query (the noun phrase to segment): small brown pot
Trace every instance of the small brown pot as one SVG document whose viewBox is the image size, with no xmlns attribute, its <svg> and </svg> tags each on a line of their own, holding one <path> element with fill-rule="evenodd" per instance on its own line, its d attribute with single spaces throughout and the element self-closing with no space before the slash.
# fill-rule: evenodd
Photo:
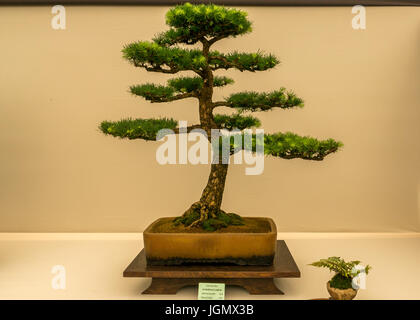
<svg viewBox="0 0 420 320">
<path fill-rule="evenodd" d="M 161 218 L 152 223 L 143 233 L 145 252 L 148 265 L 168 265 L 191 264 L 213 264 L 218 263 L 244 265 L 272 265 L 276 248 L 277 230 L 273 220 L 269 218 L 244 218 L 245 226 L 232 226 L 213 232 L 207 232 L 200 229 L 179 229 L 183 232 L 178 232 L 176 228 L 171 230 L 171 224 L 174 218 Z M 161 226 L 168 226 L 169 232 Z M 252 226 L 264 226 L 264 228 L 255 228 Z"/>
<path fill-rule="evenodd" d="M 358 291 L 352 288 L 344 289 L 340 289 L 334 288 L 330 286 L 330 282 L 328 280 L 327 285 L 327 289 L 330 295 L 333 299 L 334 300 L 353 300 L 355 297 Z"/>
</svg>

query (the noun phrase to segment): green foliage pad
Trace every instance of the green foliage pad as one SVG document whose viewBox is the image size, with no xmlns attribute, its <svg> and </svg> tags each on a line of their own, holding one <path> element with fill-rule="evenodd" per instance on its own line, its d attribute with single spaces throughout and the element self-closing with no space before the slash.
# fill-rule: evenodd
<svg viewBox="0 0 420 320">
<path fill-rule="evenodd" d="M 136 66 L 146 68 L 146 70 L 151 71 L 167 73 L 176 73 L 180 71 L 186 71 L 190 70 L 195 71 L 202 70 L 207 64 L 206 60 L 201 51 L 197 49 L 186 49 L 175 47 L 173 48 L 163 47 L 153 42 L 144 41 L 140 41 L 125 46 L 123 50 L 123 57 L 128 60 Z"/>
<path fill-rule="evenodd" d="M 188 3 L 176 6 L 168 11 L 166 15 L 166 24 L 172 28 L 167 31 L 156 36 L 154 40 L 158 45 L 169 46 L 178 43 L 194 44 L 199 41 L 202 37 L 222 39 L 228 37 L 233 37 L 247 33 L 251 31 L 251 23 L 247 18 L 247 13 L 237 9 L 232 9 L 210 4 L 204 4 L 194 5 Z"/>
<path fill-rule="evenodd" d="M 162 129 L 176 129 L 177 123 L 174 119 L 163 118 L 161 119 L 125 119 L 118 121 L 114 122 L 108 121 L 104 121 L 100 124 L 99 129 L 105 134 L 111 135 L 115 137 L 133 139 L 156 140 L 156 136 L 158 131 Z"/>
<path fill-rule="evenodd" d="M 180 99 L 180 98 L 197 97 L 201 88 L 203 87 L 203 79 L 200 77 L 179 77 L 168 80 L 167 86 L 153 84 L 149 83 L 141 85 L 135 85 L 130 87 L 131 93 L 135 95 L 140 96 L 152 102 L 168 102 Z M 221 87 L 233 83 L 233 80 L 229 78 L 216 76 L 214 79 L 214 87 Z"/>
<path fill-rule="evenodd" d="M 273 68 L 280 63 L 274 55 L 270 54 L 265 54 L 261 52 L 251 53 L 243 53 L 235 51 L 231 53 L 226 54 L 220 53 L 217 51 L 212 51 L 209 55 L 208 63 L 212 70 L 223 69 L 229 69 L 233 68 L 237 69 L 241 71 L 249 71 L 253 72 L 258 71 L 264 71 Z"/>
<path fill-rule="evenodd" d="M 243 149 L 254 152 L 257 152 L 257 140 L 259 144 L 264 144 L 264 154 L 285 159 L 291 159 L 298 158 L 308 160 L 313 160 L 318 161 L 323 160 L 325 156 L 338 150 L 343 144 L 332 139 L 320 140 L 310 137 L 298 135 L 290 132 L 279 133 L 259 135 L 255 134 L 250 134 L 248 139 L 243 133 L 236 134 L 230 137 L 230 144 L 231 154 Z M 222 137 L 220 142 L 219 145 L 223 144 Z"/>
<path fill-rule="evenodd" d="M 233 114 L 235 115 L 214 115 L 214 120 L 217 125 L 222 129 L 231 130 L 235 129 L 242 130 L 247 128 L 258 127 L 262 124 L 261 123 L 260 120 L 254 117 L 250 116 L 244 116 L 237 114 Z"/>
<path fill-rule="evenodd" d="M 248 110 L 255 111 L 265 111 L 270 110 L 273 108 L 281 108 L 285 109 L 295 107 L 303 107 L 304 103 L 302 99 L 298 97 L 292 92 L 286 92 L 286 88 L 282 88 L 278 90 L 266 93 L 258 93 L 252 91 L 232 94 L 228 97 L 227 101 L 229 107 L 240 109 L 242 111 Z"/>
</svg>

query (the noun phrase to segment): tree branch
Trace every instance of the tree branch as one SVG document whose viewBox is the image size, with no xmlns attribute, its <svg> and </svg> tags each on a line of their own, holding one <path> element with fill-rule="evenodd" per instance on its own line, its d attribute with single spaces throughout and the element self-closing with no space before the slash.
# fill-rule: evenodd
<svg viewBox="0 0 420 320">
<path fill-rule="evenodd" d="M 222 39 L 228 37 L 225 35 L 221 35 L 219 36 L 213 37 L 212 39 L 208 40 L 208 41 L 210 45 L 210 46 L 216 42 Z"/>
<path fill-rule="evenodd" d="M 140 64 L 133 60 L 132 60 L 135 67 L 141 67 L 145 69 L 146 71 L 151 72 L 155 72 L 167 74 L 173 74 L 177 73 L 181 71 L 188 71 L 188 70 L 192 71 L 201 76 L 202 76 L 202 71 L 194 68 L 188 69 L 179 69 L 175 67 L 170 67 L 169 69 L 165 69 L 160 66 L 154 66 L 152 67 L 145 64 L 141 63 Z"/>
<path fill-rule="evenodd" d="M 202 129 L 201 125 L 197 124 L 198 125 L 194 125 L 186 127 L 187 131 L 187 133 L 188 133 L 195 129 Z M 180 128 L 177 128 L 173 129 L 173 130 L 175 134 L 179 134 L 180 132 L 179 133 Z"/>
<path fill-rule="evenodd" d="M 305 160 L 321 161 L 328 155 L 337 151 L 339 149 L 337 148 L 333 149 L 332 149 L 322 154 L 319 154 L 315 156 L 307 156 L 291 154 L 287 155 L 281 155 L 280 158 L 285 159 L 295 159 L 297 158 Z"/>
<path fill-rule="evenodd" d="M 142 64 L 138 64 L 134 62 L 134 65 L 137 67 L 144 67 L 146 71 L 153 72 L 158 72 L 163 73 L 172 74 L 176 73 L 180 71 L 179 69 L 174 69 L 172 68 L 168 69 L 164 69 L 160 66 L 156 67 L 147 67 L 146 65 Z"/>
<path fill-rule="evenodd" d="M 212 108 L 215 108 L 221 106 L 226 106 L 228 107 L 232 105 L 229 102 L 225 101 L 216 101 L 218 102 L 213 102 L 212 104 Z"/>
<path fill-rule="evenodd" d="M 151 103 L 155 103 L 170 102 L 187 98 L 194 97 L 198 98 L 198 93 L 196 92 L 188 92 L 190 93 L 185 93 L 176 95 L 169 98 L 161 98 L 153 99 L 152 98 Z"/>
<path fill-rule="evenodd" d="M 208 57 L 211 59 L 215 59 L 223 61 L 226 65 L 225 67 L 210 67 L 210 69 L 214 71 L 215 70 L 222 68 L 226 69 L 231 68 L 233 67 L 238 69 L 241 72 L 245 70 L 245 69 L 242 65 L 234 63 L 230 61 L 225 57 L 223 56 L 217 55 L 216 56 L 212 56 Z M 255 71 L 253 70 L 248 70 L 253 72 Z"/>
</svg>

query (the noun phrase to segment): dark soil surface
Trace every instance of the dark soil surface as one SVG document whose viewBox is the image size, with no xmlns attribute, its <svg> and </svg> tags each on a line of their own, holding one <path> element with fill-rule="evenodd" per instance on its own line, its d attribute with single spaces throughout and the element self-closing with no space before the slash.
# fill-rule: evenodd
<svg viewBox="0 0 420 320">
<path fill-rule="evenodd" d="M 201 228 L 197 227 L 190 228 L 186 227 L 182 224 L 175 225 L 173 221 L 175 217 L 171 218 L 163 218 L 157 223 L 153 227 L 150 231 L 158 233 L 266 233 L 271 231 L 270 224 L 267 219 L 263 218 L 251 218 L 243 217 L 244 225 L 230 225 L 226 227 L 218 229 L 214 231 L 206 231 Z"/>
</svg>

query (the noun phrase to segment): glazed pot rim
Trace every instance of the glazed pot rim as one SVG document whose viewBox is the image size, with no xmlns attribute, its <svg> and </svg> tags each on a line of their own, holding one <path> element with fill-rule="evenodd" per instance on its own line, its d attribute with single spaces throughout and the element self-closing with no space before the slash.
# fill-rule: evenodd
<svg viewBox="0 0 420 320">
<path fill-rule="evenodd" d="M 234 236 L 240 236 L 246 234 L 251 234 L 256 236 L 261 235 L 277 234 L 277 229 L 275 224 L 272 218 L 266 217 L 247 217 L 245 218 L 258 219 L 263 219 L 267 220 L 270 226 L 270 231 L 266 232 L 257 232 L 253 233 L 247 232 L 222 232 L 224 233 L 218 232 L 178 232 L 155 232 L 151 231 L 154 226 L 163 219 L 174 218 L 176 217 L 161 217 L 156 220 L 147 227 L 143 232 L 143 234 L 152 235 L 150 234 L 173 235 L 187 235 L 192 237 L 197 236 L 207 235 L 209 236 L 213 235 Z"/>
</svg>

